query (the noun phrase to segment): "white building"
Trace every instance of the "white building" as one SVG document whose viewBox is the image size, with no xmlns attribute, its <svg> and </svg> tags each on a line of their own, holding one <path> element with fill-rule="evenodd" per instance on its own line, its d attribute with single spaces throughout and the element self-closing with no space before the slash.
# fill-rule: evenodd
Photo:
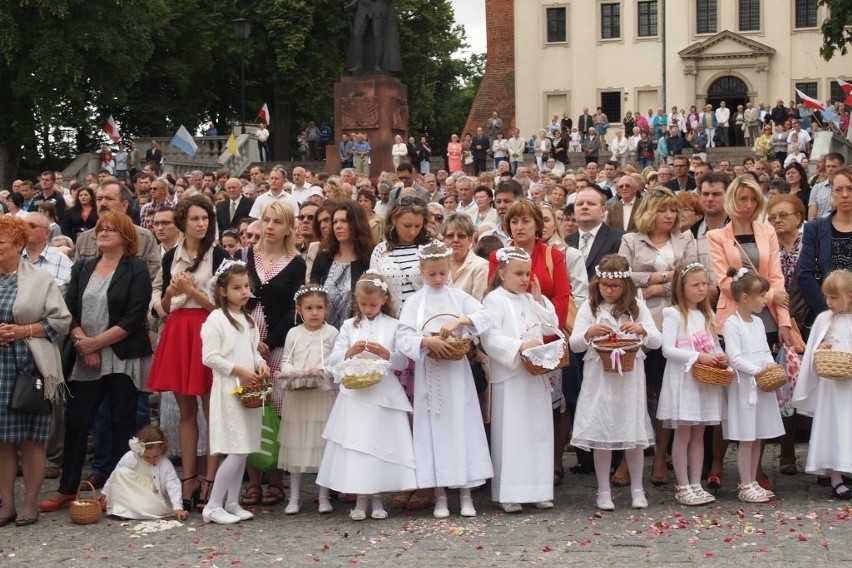
<svg viewBox="0 0 852 568">
<path fill-rule="evenodd" d="M 823 40 L 819 26 L 828 15 L 825 7 L 816 8 L 817 0 L 513 0 L 515 123 L 526 136 L 567 111 L 575 123 L 585 106 L 593 113 L 601 105 L 613 125 L 620 123 L 627 110 L 647 114 L 649 109 L 697 106 L 710 102 L 715 108 L 722 99 L 732 109 L 748 100 L 772 107 L 779 98 L 787 104 L 796 98 L 794 88 L 818 99 L 843 100 L 836 79 L 852 75 L 852 56 L 838 56 L 826 63 L 818 53 Z M 495 14 L 487 7 L 489 26 L 508 14 Z"/>
</svg>

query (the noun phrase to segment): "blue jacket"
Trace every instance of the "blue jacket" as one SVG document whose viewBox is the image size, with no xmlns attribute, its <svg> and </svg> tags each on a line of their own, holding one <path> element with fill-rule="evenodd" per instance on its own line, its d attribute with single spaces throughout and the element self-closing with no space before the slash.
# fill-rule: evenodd
<svg viewBox="0 0 852 568">
<path fill-rule="evenodd" d="M 804 226 L 803 234 L 797 268 L 798 286 L 806 303 L 818 314 L 828 308 L 821 289 L 823 279 L 834 269 L 831 258 L 832 225 L 831 220 L 836 212 L 832 212 L 829 216 L 809 221 Z M 819 243 L 819 251 L 816 250 L 817 239 Z M 821 279 L 815 278 L 818 273 Z M 851 269 L 852 267 L 841 267 Z"/>
</svg>

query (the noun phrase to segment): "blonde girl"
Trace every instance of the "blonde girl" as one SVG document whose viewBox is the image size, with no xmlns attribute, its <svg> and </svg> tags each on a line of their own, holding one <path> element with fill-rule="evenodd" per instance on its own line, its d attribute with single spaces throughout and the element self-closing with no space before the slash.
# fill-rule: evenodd
<svg viewBox="0 0 852 568">
<path fill-rule="evenodd" d="M 323 434 L 326 444 L 317 479 L 318 485 L 348 494 L 357 495 L 355 507 L 350 513 L 351 520 L 360 521 L 366 518 L 369 498 L 371 506 L 371 518 L 381 520 L 388 517 L 382 502 L 382 492 L 408 491 L 416 488 L 413 442 L 408 417 L 412 408 L 400 383 L 392 371 L 407 368 L 408 360 L 396 349 L 396 338 L 399 322 L 393 318 L 394 307 L 390 304 L 387 281 L 377 273 L 365 272 L 355 286 L 355 316 L 343 323 L 329 360 L 329 365 L 345 367 L 347 361 L 362 359 L 386 361 L 390 363 L 379 383 L 362 389 L 350 389 L 342 384 Z M 340 378 L 341 370 L 334 373 Z"/>
<path fill-rule="evenodd" d="M 721 349 L 715 333 L 715 322 L 708 295 L 708 279 L 705 267 L 697 262 L 682 261 L 675 267 L 672 283 L 672 306 L 663 309 L 662 335 L 663 341 L 662 353 L 667 360 L 657 412 L 657 417 L 665 428 L 675 429 L 672 456 L 677 485 L 675 498 L 680 503 L 689 506 L 707 504 L 716 499 L 700 486 L 704 454 L 704 430 L 707 425 L 719 424 L 722 419 L 724 389 L 697 382 L 691 371 L 695 363 L 711 366 L 727 367 L 727 357 Z"/>
<path fill-rule="evenodd" d="M 288 390 L 282 404 L 282 422 L 279 434 L 280 447 L 278 462 L 279 469 L 290 472 L 290 485 L 291 493 L 284 514 L 293 515 L 300 511 L 301 501 L 300 494 L 302 473 L 317 473 L 322 458 L 324 443 L 322 434 L 334 401 L 334 390 L 323 387 L 306 390 Z M 296 311 L 303 323 L 288 332 L 284 345 L 285 358 L 278 379 L 295 372 L 301 372 L 325 378 L 327 361 L 332 352 L 339 331 L 325 321 L 329 305 L 327 292 L 318 284 L 300 286 L 295 295 Z M 332 512 L 328 488 L 320 486 L 318 511 L 323 514 Z"/>
<path fill-rule="evenodd" d="M 575 415 L 571 444 L 586 450 L 594 450 L 594 463 L 598 486 L 596 505 L 600 510 L 614 510 L 609 477 L 613 450 L 624 450 L 630 476 L 632 508 L 646 508 L 648 504 L 642 484 L 643 455 L 644 449 L 654 444 L 654 434 L 646 404 L 645 376 L 643 363 L 644 353 L 640 348 L 633 370 L 620 373 L 605 373 L 598 353 L 591 345 L 592 341 L 614 333 L 640 339 L 645 348 L 656 349 L 661 346 L 661 336 L 646 305 L 639 298 L 627 259 L 619 255 L 606 255 L 595 269 L 596 276 L 590 284 L 588 300 L 580 307 L 569 341 L 572 350 L 577 353 L 585 352 L 582 384 Z"/>
<path fill-rule="evenodd" d="M 829 380 L 818 375 L 814 367 L 814 354 L 817 349 L 825 349 L 852 352 L 852 272 L 845 270 L 836 270 L 827 276 L 822 289 L 829 309 L 818 316 L 812 329 L 803 359 L 793 397 L 793 403 L 798 412 L 813 416 L 813 420 L 805 470 L 809 473 L 830 476 L 833 498 L 844 500 L 852 499 L 852 488 L 844 483 L 842 475 L 852 475 L 852 450 L 848 442 L 847 434 L 852 428 L 852 381 Z"/>
<path fill-rule="evenodd" d="M 209 438 L 211 455 L 228 454 L 221 463 L 202 514 L 205 523 L 230 524 L 253 518 L 253 514 L 242 508 L 238 502 L 248 454 L 260 451 L 261 409 L 246 409 L 235 394 L 240 387 L 255 386 L 268 375 L 268 368 L 258 352 L 259 336 L 256 324 L 246 307 L 252 291 L 245 263 L 227 260 L 219 267 L 208 285 L 211 298 L 217 307 L 208 317 L 201 329 L 202 349 L 202 362 L 213 371 L 213 382 L 210 400 Z"/>
</svg>

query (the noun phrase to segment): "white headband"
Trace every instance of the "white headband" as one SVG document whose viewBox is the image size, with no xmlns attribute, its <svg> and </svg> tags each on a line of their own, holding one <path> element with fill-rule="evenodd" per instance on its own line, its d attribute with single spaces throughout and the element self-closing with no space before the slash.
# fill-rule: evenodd
<svg viewBox="0 0 852 568">
<path fill-rule="evenodd" d="M 495 254 L 496 259 L 501 263 L 506 263 L 512 260 L 518 260 L 524 262 L 530 262 L 532 257 L 523 249 L 516 247 L 505 247 L 497 250 Z"/>
<path fill-rule="evenodd" d="M 605 279 L 626 279 L 631 277 L 631 270 L 629 267 L 626 271 L 614 272 L 602 272 L 598 266 L 595 267 L 595 272 L 598 278 Z"/>
<path fill-rule="evenodd" d="M 732 282 L 736 282 L 749 272 L 748 268 L 743 267 L 738 270 L 737 274 L 735 274 L 732 278 Z"/>
<path fill-rule="evenodd" d="M 449 258 L 452 254 L 452 250 L 446 247 L 442 244 L 438 245 L 431 243 L 428 245 L 422 245 L 418 247 L 417 258 L 422 261 L 428 260 Z M 438 252 L 429 253 L 423 252 L 430 246 L 435 246 L 439 251 L 442 247 L 445 250 Z"/>
<path fill-rule="evenodd" d="M 379 278 L 362 278 L 357 282 L 356 286 L 365 283 L 369 283 L 385 292 L 388 292 L 388 284 Z"/>
<path fill-rule="evenodd" d="M 295 293 L 294 297 L 294 301 L 298 302 L 299 298 L 305 295 L 313 293 L 319 293 L 325 296 L 328 294 L 324 287 L 317 284 L 312 284 L 308 286 L 301 288 Z"/>
<path fill-rule="evenodd" d="M 165 443 L 163 441 L 141 442 L 138 437 L 134 437 L 129 440 L 128 444 L 131 451 L 136 455 L 142 457 L 147 446 L 161 445 Z"/>
<path fill-rule="evenodd" d="M 694 269 L 700 269 L 704 270 L 706 268 L 700 263 L 694 262 L 696 263 L 691 263 L 687 265 L 681 270 L 680 275 L 683 276 L 687 273 Z"/>
</svg>

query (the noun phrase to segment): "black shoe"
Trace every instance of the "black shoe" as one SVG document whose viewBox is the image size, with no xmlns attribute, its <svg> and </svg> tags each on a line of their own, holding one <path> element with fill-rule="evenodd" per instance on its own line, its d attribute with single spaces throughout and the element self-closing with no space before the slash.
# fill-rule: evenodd
<svg viewBox="0 0 852 568">
<path fill-rule="evenodd" d="M 96 474 L 92 474 L 85 480 L 89 483 L 97 490 L 102 489 L 106 482 L 106 478 Z"/>
<path fill-rule="evenodd" d="M 832 493 L 834 498 L 842 500 L 848 500 L 852 499 L 852 491 L 843 483 L 839 483 L 832 488 Z M 847 489 L 843 493 L 837 491 L 841 488 Z"/>
<path fill-rule="evenodd" d="M 824 476 L 821 475 L 817 476 L 817 483 L 819 486 L 826 487 L 830 487 L 831 485 L 830 477 L 828 476 Z"/>
<path fill-rule="evenodd" d="M 594 467 L 588 465 L 584 463 L 578 463 L 577 465 L 569 467 L 568 470 L 573 474 L 585 474 L 594 473 Z"/>
</svg>

